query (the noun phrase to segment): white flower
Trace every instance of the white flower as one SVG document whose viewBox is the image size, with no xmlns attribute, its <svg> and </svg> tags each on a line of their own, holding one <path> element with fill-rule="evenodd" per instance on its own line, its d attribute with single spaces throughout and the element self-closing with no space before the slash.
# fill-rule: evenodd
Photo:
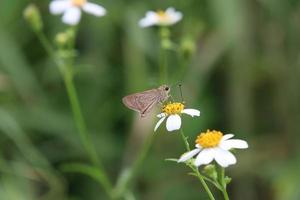
<svg viewBox="0 0 300 200">
<path fill-rule="evenodd" d="M 49 7 L 51 13 L 55 15 L 63 14 L 62 19 L 63 22 L 69 25 L 76 25 L 79 23 L 81 16 L 81 10 L 82 10 L 90 14 L 100 17 L 100 16 L 104 16 L 106 14 L 106 10 L 102 6 L 92 3 L 91 3 L 86 0 L 52 0 Z"/>
<path fill-rule="evenodd" d="M 228 167 L 228 166 L 236 163 L 236 157 L 228 150 L 236 148 L 239 149 L 245 149 L 249 147 L 246 141 L 238 139 L 230 139 L 235 135 L 231 134 L 227 134 L 223 136 L 222 132 L 218 131 L 211 131 L 207 130 L 207 132 L 201 134 L 197 137 L 196 142 L 196 148 L 193 150 L 186 153 L 181 156 L 178 162 L 184 162 L 190 159 L 197 154 L 196 158 L 194 161 L 194 165 L 198 167 L 202 165 L 206 165 L 210 163 L 214 160 L 222 167 Z"/>
<path fill-rule="evenodd" d="M 168 26 L 172 25 L 176 23 L 182 19 L 182 13 L 178 11 L 177 12 L 174 8 L 170 7 L 171 8 L 167 8 L 166 11 L 160 11 L 162 10 L 155 12 L 153 11 L 149 11 L 145 14 L 147 15 L 139 21 L 139 26 L 143 27 L 147 27 L 155 25 L 164 26 Z"/>
<path fill-rule="evenodd" d="M 157 123 L 154 129 L 154 131 L 156 131 L 163 121 L 167 118 L 166 125 L 166 127 L 168 131 L 172 131 L 179 130 L 181 126 L 181 119 L 180 115 L 183 113 L 187 114 L 193 117 L 196 116 L 200 116 L 200 111 L 195 109 L 184 109 L 184 104 L 180 103 L 170 103 L 166 105 L 165 105 L 162 110 L 162 113 L 161 113 L 156 116 L 160 118 L 160 119 Z"/>
</svg>

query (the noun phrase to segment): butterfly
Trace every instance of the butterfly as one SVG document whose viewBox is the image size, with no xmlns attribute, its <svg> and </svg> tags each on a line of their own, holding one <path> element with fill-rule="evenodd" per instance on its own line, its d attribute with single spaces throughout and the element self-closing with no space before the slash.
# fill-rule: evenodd
<svg viewBox="0 0 300 200">
<path fill-rule="evenodd" d="M 170 87 L 167 85 L 163 85 L 155 89 L 152 89 L 141 92 L 136 93 L 123 97 L 122 102 L 123 100 L 124 105 L 130 109 L 131 109 L 140 113 L 141 117 L 145 117 L 153 108 L 157 103 L 162 103 L 168 99 L 169 97 Z"/>
</svg>

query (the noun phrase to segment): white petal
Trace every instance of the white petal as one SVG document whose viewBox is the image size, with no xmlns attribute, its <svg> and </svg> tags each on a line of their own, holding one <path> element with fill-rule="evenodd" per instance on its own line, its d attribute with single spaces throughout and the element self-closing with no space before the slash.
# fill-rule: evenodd
<svg viewBox="0 0 300 200">
<path fill-rule="evenodd" d="M 167 118 L 166 127 L 168 131 L 172 131 L 180 129 L 181 125 L 181 119 L 179 115 L 175 114 L 176 115 L 171 115 Z"/>
<path fill-rule="evenodd" d="M 202 149 L 202 146 L 200 144 L 196 144 L 195 147 L 201 149 Z"/>
<path fill-rule="evenodd" d="M 184 113 L 189 115 L 193 117 L 196 116 L 200 116 L 200 111 L 195 109 L 186 109 L 182 110 L 182 113 Z"/>
<path fill-rule="evenodd" d="M 166 117 L 164 117 L 160 119 L 155 126 L 154 130 L 155 132 L 164 120 Z"/>
<path fill-rule="evenodd" d="M 167 8 L 165 12 L 169 14 L 172 14 L 176 12 L 174 8 L 172 7 L 168 7 L 170 8 Z"/>
<path fill-rule="evenodd" d="M 67 10 L 67 9 L 71 7 L 71 4 L 69 0 L 53 0 L 55 1 L 51 1 L 50 4 L 49 9 L 52 14 L 61 14 Z"/>
<path fill-rule="evenodd" d="M 240 149 L 244 149 L 248 148 L 248 143 L 246 141 L 238 139 L 229 139 L 231 140 L 221 141 L 220 146 L 222 149 L 227 150 L 234 148 Z"/>
<path fill-rule="evenodd" d="M 156 13 L 152 11 L 150 11 L 146 13 L 146 16 L 139 21 L 139 26 L 142 27 L 148 27 L 154 25 L 156 25 L 158 22 L 158 17 Z"/>
<path fill-rule="evenodd" d="M 79 23 L 81 17 L 81 13 L 80 9 L 76 7 L 73 7 L 66 10 L 65 14 L 64 14 L 62 19 L 64 23 L 71 25 L 75 25 Z"/>
<path fill-rule="evenodd" d="M 198 149 L 195 149 L 191 151 L 184 153 L 177 162 L 184 162 L 190 159 L 195 155 L 200 152 L 200 149 L 196 148 Z"/>
<path fill-rule="evenodd" d="M 234 155 L 229 151 L 219 148 L 216 148 L 215 153 L 215 159 L 218 164 L 223 167 L 228 167 L 228 166 L 236 163 L 236 159 Z"/>
<path fill-rule="evenodd" d="M 93 15 L 98 16 L 104 16 L 106 13 L 106 9 L 103 7 L 99 5 L 92 3 L 87 2 L 83 5 L 82 9 L 86 12 Z"/>
<path fill-rule="evenodd" d="M 197 167 L 200 166 L 204 164 L 208 164 L 213 160 L 215 155 L 215 152 L 214 148 L 208 148 L 204 149 L 200 152 L 196 158 L 195 163 L 194 163 Z"/>
<path fill-rule="evenodd" d="M 227 134 L 223 136 L 221 140 L 222 141 L 228 140 L 229 139 L 235 136 L 232 134 Z"/>
<path fill-rule="evenodd" d="M 166 10 L 166 14 L 170 17 L 170 25 L 173 24 L 174 24 L 182 19 L 182 15 L 183 16 L 181 12 L 175 10 L 175 9 L 171 7 Z"/>
<path fill-rule="evenodd" d="M 165 113 L 161 113 L 156 116 L 159 118 L 166 117 L 167 115 Z"/>
</svg>

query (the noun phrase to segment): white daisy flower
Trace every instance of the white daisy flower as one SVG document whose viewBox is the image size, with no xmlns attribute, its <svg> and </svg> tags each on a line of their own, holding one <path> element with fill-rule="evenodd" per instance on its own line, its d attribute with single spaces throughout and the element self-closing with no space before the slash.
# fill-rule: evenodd
<svg viewBox="0 0 300 200">
<path fill-rule="evenodd" d="M 194 165 L 198 167 L 202 165 L 206 165 L 210 163 L 214 160 L 222 167 L 228 167 L 228 166 L 236 163 L 236 157 L 228 150 L 236 148 L 239 149 L 245 149 L 249 147 L 246 141 L 238 139 L 230 139 L 235 135 L 231 134 L 222 135 L 224 134 L 222 132 L 213 130 L 214 131 L 207 130 L 207 132 L 202 133 L 197 137 L 196 141 L 196 148 L 193 150 L 186 153 L 181 156 L 178 162 L 184 162 L 190 159 L 197 154 L 198 154 L 194 161 Z"/>
<path fill-rule="evenodd" d="M 182 19 L 182 13 L 178 11 L 177 12 L 174 8 L 170 7 L 171 8 L 167 8 L 166 11 L 164 11 L 160 10 L 156 12 L 152 11 L 148 11 L 146 14 L 146 16 L 139 21 L 139 26 L 142 27 L 147 27 L 156 25 L 161 26 L 168 26 L 172 25 L 176 23 Z"/>
<path fill-rule="evenodd" d="M 155 132 L 158 128 L 167 117 L 166 126 L 166 127 L 168 131 L 172 131 L 179 130 L 181 126 L 181 119 L 180 115 L 183 113 L 187 114 L 193 117 L 196 116 L 200 116 L 200 111 L 195 109 L 184 109 L 184 104 L 180 103 L 172 103 L 170 102 L 162 108 L 162 113 L 161 113 L 156 116 L 160 118 L 160 119 L 157 123 L 154 129 Z"/>
<path fill-rule="evenodd" d="M 63 14 L 62 19 L 63 22 L 69 25 L 76 25 L 79 23 L 81 16 L 81 12 L 82 10 L 88 13 L 98 17 L 103 16 L 106 14 L 106 9 L 99 5 L 92 3 L 91 3 L 86 0 L 52 0 L 49 7 L 51 13 L 55 15 Z"/>
</svg>

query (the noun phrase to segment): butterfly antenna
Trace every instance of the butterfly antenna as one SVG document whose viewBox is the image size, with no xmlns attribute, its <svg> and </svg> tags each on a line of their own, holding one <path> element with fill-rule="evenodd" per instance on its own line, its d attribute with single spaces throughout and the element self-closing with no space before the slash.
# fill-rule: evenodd
<svg viewBox="0 0 300 200">
<path fill-rule="evenodd" d="M 182 102 L 184 102 L 184 100 L 182 90 L 182 86 L 183 85 L 179 84 L 178 85 L 180 92 Z"/>
<path fill-rule="evenodd" d="M 172 84 L 170 84 L 170 87 L 172 88 L 179 85 L 180 83 L 181 82 L 176 82 Z"/>
</svg>

